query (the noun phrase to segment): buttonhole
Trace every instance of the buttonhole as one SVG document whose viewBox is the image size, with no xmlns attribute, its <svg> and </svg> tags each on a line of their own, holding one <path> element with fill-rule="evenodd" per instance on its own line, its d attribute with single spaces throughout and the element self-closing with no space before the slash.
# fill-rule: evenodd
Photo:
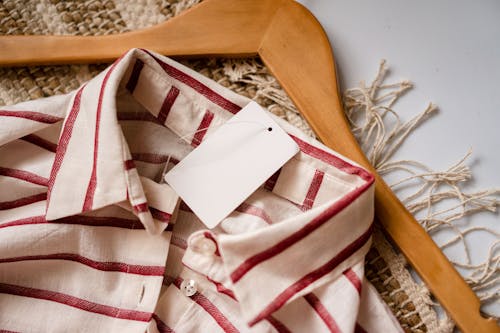
<svg viewBox="0 0 500 333">
<path fill-rule="evenodd" d="M 141 292 L 139 300 L 139 304 L 141 303 L 144 297 L 145 293 L 145 284 L 143 283 L 142 285 Z"/>
</svg>

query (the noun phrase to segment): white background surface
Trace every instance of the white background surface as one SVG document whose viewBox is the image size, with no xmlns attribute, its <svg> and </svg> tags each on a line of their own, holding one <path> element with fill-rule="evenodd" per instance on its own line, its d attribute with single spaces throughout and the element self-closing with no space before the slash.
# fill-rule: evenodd
<svg viewBox="0 0 500 333">
<path fill-rule="evenodd" d="M 469 148 L 473 148 L 473 155 L 467 164 L 472 168 L 473 180 L 466 188 L 470 190 L 500 187 L 500 4 L 497 0 L 475 1 L 441 1 L 353 0 L 349 1 L 327 0 L 298 0 L 317 17 L 327 33 L 335 54 L 342 89 L 354 87 L 362 80 L 369 82 L 373 79 L 381 59 L 386 59 L 391 72 L 389 81 L 408 79 L 415 83 L 415 88 L 401 98 L 395 108 L 405 120 L 425 109 L 429 102 L 437 104 L 440 111 L 421 126 L 408 139 L 395 157 L 414 159 L 425 163 L 435 170 L 445 169 L 463 157 Z M 466 239 L 472 248 L 473 263 L 483 261 L 496 238 L 483 232 Z M 500 232 L 500 218 L 498 214 L 485 213 L 475 215 L 464 223 L 487 226 Z M 454 248 L 445 252 L 451 258 L 463 258 L 462 248 Z M 500 304 L 493 304 L 485 309 L 500 316 Z"/>
</svg>

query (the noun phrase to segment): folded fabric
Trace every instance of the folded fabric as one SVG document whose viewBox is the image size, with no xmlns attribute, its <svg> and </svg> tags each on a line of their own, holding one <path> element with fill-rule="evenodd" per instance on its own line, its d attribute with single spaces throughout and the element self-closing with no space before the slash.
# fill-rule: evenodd
<svg viewBox="0 0 500 333">
<path fill-rule="evenodd" d="M 100 74 L 72 93 L 0 108 L 0 330 L 50 332 L 401 332 L 399 325 L 373 288 L 364 278 L 363 261 L 370 246 L 373 220 L 373 175 L 272 114 L 274 119 L 299 146 L 300 151 L 215 228 L 209 231 L 162 178 L 163 174 L 186 156 L 250 101 L 170 59 L 146 50 L 132 49 Z"/>
</svg>

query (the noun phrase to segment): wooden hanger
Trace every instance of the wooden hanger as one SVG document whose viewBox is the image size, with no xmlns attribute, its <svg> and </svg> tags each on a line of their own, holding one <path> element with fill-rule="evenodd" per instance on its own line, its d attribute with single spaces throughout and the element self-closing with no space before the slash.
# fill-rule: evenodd
<svg viewBox="0 0 500 333">
<path fill-rule="evenodd" d="M 328 39 L 320 24 L 310 12 L 301 5 L 291 0 L 207 0 L 162 24 L 141 30 L 108 36 L 0 36 L 0 66 L 76 63 L 93 63 L 113 60 L 129 49 L 137 47 L 149 49 L 168 56 L 187 56 L 191 57 L 220 56 L 227 57 L 259 55 L 265 64 L 278 80 L 323 143 L 367 168 L 376 175 L 376 213 L 377 219 L 452 318 L 463 332 L 500 332 L 500 328 L 493 319 L 484 319 L 480 314 L 480 301 L 425 231 L 397 198 L 367 160 L 351 133 L 343 111 L 338 89 L 334 60 Z"/>
</svg>

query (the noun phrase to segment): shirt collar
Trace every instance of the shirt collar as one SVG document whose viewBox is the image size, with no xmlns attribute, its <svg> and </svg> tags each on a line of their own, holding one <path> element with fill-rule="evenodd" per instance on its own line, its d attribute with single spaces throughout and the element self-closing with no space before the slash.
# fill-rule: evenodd
<svg viewBox="0 0 500 333">
<path fill-rule="evenodd" d="M 172 92 L 183 91 L 176 104 L 178 110 L 192 109 L 192 114 L 201 112 L 193 108 L 193 100 L 197 108 L 219 108 L 225 120 L 250 101 L 220 86 L 217 93 L 209 87 L 214 83 L 170 59 L 146 50 L 131 49 L 105 70 L 72 93 L 18 104 L 3 111 L 0 126 L 0 145 L 63 121 L 54 161 L 48 181 L 46 220 L 55 220 L 69 216 L 88 212 L 117 203 L 135 212 L 146 229 L 153 233 L 161 232 L 167 225 L 158 221 L 161 215 L 165 221 L 172 214 L 177 200 L 172 196 L 173 204 L 158 211 L 158 207 L 149 210 L 150 203 L 160 201 L 148 198 L 148 194 L 157 193 L 138 174 L 118 120 L 117 107 L 117 94 L 124 88 L 130 91 L 136 100 L 152 113 L 143 115 L 169 126 L 179 136 L 195 132 L 197 128 L 190 128 L 193 122 L 179 121 L 171 125 L 165 123 L 166 114 L 165 103 L 172 99 Z"/>
<path fill-rule="evenodd" d="M 133 49 L 122 56 L 104 71 L 84 85 L 71 95 L 66 107 L 65 117 L 54 162 L 48 184 L 48 191 L 46 219 L 52 220 L 97 209 L 109 205 L 122 202 L 134 211 L 148 231 L 155 233 L 163 231 L 166 225 L 157 220 L 158 214 L 154 214 L 158 207 L 149 208 L 148 194 L 156 191 L 144 191 L 144 179 L 140 178 L 135 167 L 127 144 L 118 121 L 117 110 L 117 94 L 121 85 L 131 92 L 135 99 L 149 110 L 151 117 L 163 124 L 179 135 L 196 131 L 181 121 L 171 124 L 166 123 L 165 104 L 179 95 L 179 88 L 182 95 L 175 104 L 178 109 L 193 109 L 192 105 L 183 104 L 182 100 L 194 101 L 197 108 L 203 108 L 205 103 L 211 103 L 213 107 L 220 108 L 226 118 L 240 110 L 249 100 L 221 87 L 225 92 L 215 93 L 209 86 L 214 83 L 172 60 L 146 50 Z M 172 197 L 173 204 L 159 211 L 164 215 L 172 215 L 177 199 Z M 198 109 L 191 112 L 200 113 Z"/>
<path fill-rule="evenodd" d="M 116 96 L 121 81 L 133 60 L 139 55 L 136 50 L 127 53 L 98 75 L 70 95 L 48 184 L 46 220 L 53 220 L 98 209 L 119 202 L 129 202 L 148 231 L 154 232 L 157 228 L 147 207 L 147 201 L 137 173 L 131 166 L 130 153 L 117 119 Z"/>
</svg>

